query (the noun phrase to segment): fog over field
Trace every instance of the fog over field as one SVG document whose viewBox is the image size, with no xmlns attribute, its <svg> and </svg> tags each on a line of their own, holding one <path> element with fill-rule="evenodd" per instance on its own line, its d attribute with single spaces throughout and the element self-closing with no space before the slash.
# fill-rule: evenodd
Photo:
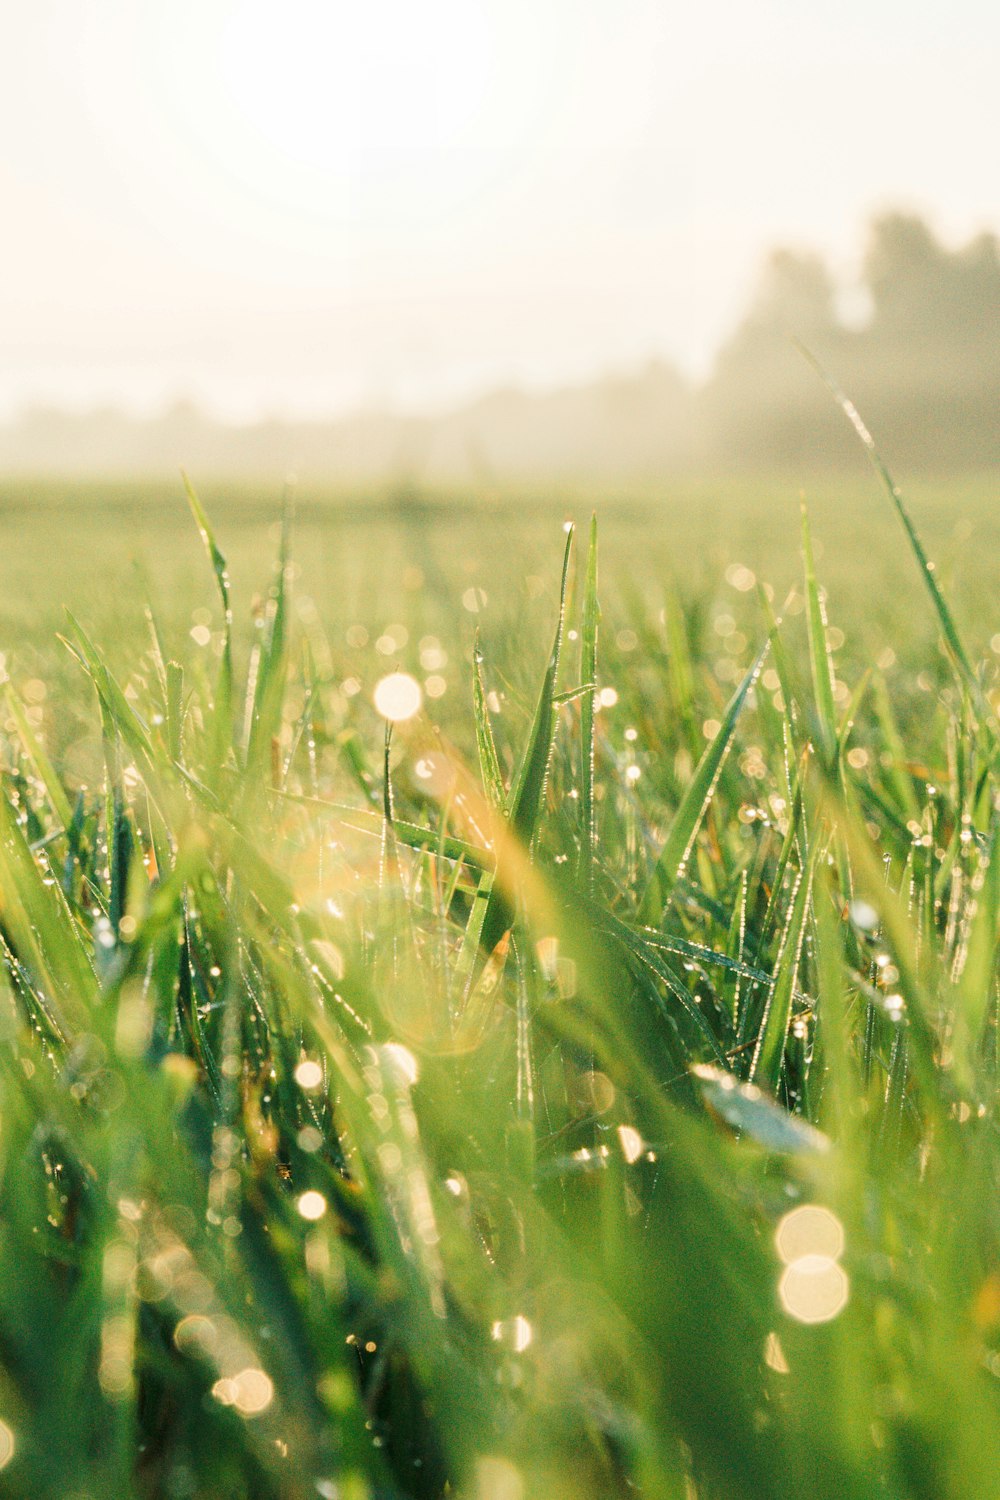
<svg viewBox="0 0 1000 1500">
<path fill-rule="evenodd" d="M 777 249 L 766 260 L 748 310 L 719 350 L 707 379 L 695 382 L 661 359 L 586 382 L 542 391 L 509 385 L 434 414 L 405 412 L 386 404 L 310 421 L 272 420 L 230 425 L 210 418 L 190 400 L 145 420 L 108 406 L 74 413 L 36 405 L 0 430 L 0 472 L 158 476 L 184 465 L 205 476 L 281 476 L 290 472 L 331 480 L 473 485 L 476 489 L 540 479 L 580 482 L 652 481 L 701 469 L 809 473 L 857 460 L 846 426 L 796 342 L 821 361 L 861 408 L 888 453 L 907 469 L 941 474 L 983 469 L 1000 458 L 1000 252 L 995 235 L 984 233 L 954 249 L 944 246 L 919 216 L 892 212 L 869 226 L 855 319 L 844 319 L 842 291 L 822 255 Z"/>
<path fill-rule="evenodd" d="M 327 422 L 360 410 L 417 416 L 462 412 L 438 437 L 398 423 L 354 424 L 336 445 L 336 463 L 475 471 L 534 465 L 572 467 L 564 431 L 596 432 L 578 467 L 604 460 L 635 469 L 732 443 L 744 385 L 787 388 L 808 403 L 808 379 L 768 353 L 766 374 L 747 372 L 755 344 L 718 356 L 752 304 L 761 266 L 775 246 L 829 262 L 837 296 L 801 271 L 778 321 L 823 346 L 849 384 L 880 341 L 889 364 L 903 359 L 885 304 L 856 361 L 839 346 L 836 314 L 862 327 L 872 314 L 865 225 L 892 208 L 923 217 L 953 253 L 998 227 L 992 144 L 1000 136 L 1000 97 L 993 85 L 1000 19 L 982 0 L 956 0 L 946 21 L 929 5 L 712 0 L 697 9 L 649 0 L 37 0 L 0 20 L 0 130 L 6 143 L 0 178 L 7 225 L 0 278 L 0 417 L 15 421 L 26 408 L 150 417 L 188 401 L 215 421 Z M 198 426 L 177 417 L 162 432 L 95 431 L 93 452 L 69 428 L 21 434 L 5 463 L 92 464 L 118 442 L 137 457 L 174 466 L 182 447 L 191 463 L 203 451 Z M 924 383 L 941 350 L 933 343 L 905 345 L 906 372 L 894 384 Z M 326 438 L 300 433 L 279 454 L 328 463 Z M 275 445 L 248 440 L 214 462 L 252 466 Z M 709 379 L 731 414 L 720 417 L 714 397 L 694 416 L 683 396 Z M 587 392 L 539 408 L 494 393 Z"/>
</svg>

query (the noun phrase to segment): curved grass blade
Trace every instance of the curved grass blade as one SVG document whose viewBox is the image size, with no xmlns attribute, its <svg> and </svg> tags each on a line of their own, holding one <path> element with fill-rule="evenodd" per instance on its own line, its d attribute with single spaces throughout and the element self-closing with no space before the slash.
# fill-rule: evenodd
<svg viewBox="0 0 1000 1500">
<path fill-rule="evenodd" d="M 836 759 L 837 767 L 841 765 L 850 735 L 862 704 L 870 688 L 874 675 L 872 669 L 868 667 L 863 674 L 849 700 L 838 729 Z"/>
<path fill-rule="evenodd" d="M 855 891 L 878 913 L 882 938 L 900 975 L 896 986 L 906 1005 L 900 1024 L 905 1025 L 910 1038 L 909 1063 L 926 1108 L 944 1120 L 955 1093 L 951 1070 L 940 1066 L 937 1059 L 938 1041 L 931 1018 L 932 1004 L 927 985 L 929 958 L 926 948 L 922 954 L 918 928 L 906 901 L 887 884 L 886 873 L 857 810 L 846 798 L 838 797 L 829 786 L 821 794 L 821 808 L 843 838 L 850 861 Z M 870 1066 L 870 1041 L 868 1037 L 862 1055 L 866 1084 Z M 904 891 L 910 876 L 904 875 Z"/>
<path fill-rule="evenodd" d="M 752 983 L 770 985 L 774 976 L 769 972 L 719 950 L 650 929 L 641 929 L 642 938 L 653 948 L 692 960 L 705 968 L 718 968 L 737 979 L 744 979 Z M 742 901 L 734 909 L 734 923 L 730 937 L 738 939 L 739 928 L 745 916 Z M 793 994 L 793 998 L 806 1003 L 812 1003 L 811 997 L 797 988 Z"/>
<path fill-rule="evenodd" d="M 218 588 L 223 608 L 224 640 L 215 708 L 216 752 L 220 765 L 232 734 L 233 692 L 234 676 L 232 649 L 232 629 L 233 619 L 229 576 L 226 560 L 217 543 L 203 506 L 187 474 L 182 469 L 182 479 L 189 505 L 210 561 Z"/>
<path fill-rule="evenodd" d="M 824 383 L 859 437 L 903 527 L 936 613 L 945 643 L 957 673 L 963 680 L 984 717 L 996 735 L 997 727 L 995 715 L 982 690 L 960 637 L 955 621 L 937 581 L 934 564 L 929 559 L 901 494 L 870 432 L 854 404 L 840 388 L 824 367 L 806 347 L 796 340 L 796 346 Z"/>
<path fill-rule="evenodd" d="M 104 663 L 90 639 L 74 616 L 67 610 L 67 616 L 74 639 L 67 643 L 94 683 L 109 729 L 114 729 L 140 762 L 148 778 L 147 785 L 156 785 L 156 758 L 146 725 L 131 706 L 121 688 Z"/>
<path fill-rule="evenodd" d="M 717 1116 L 733 1129 L 750 1137 L 771 1151 L 784 1154 L 816 1154 L 830 1151 L 830 1139 L 808 1122 L 788 1113 L 753 1084 L 744 1083 L 732 1075 L 709 1065 L 695 1065 L 691 1070 L 697 1080 L 700 1092 L 711 1113 Z"/>
<path fill-rule="evenodd" d="M 968 922 L 956 960 L 956 967 L 959 971 L 955 991 L 958 1044 L 965 1049 L 967 1056 L 966 1067 L 973 1076 L 982 1047 L 997 967 L 998 942 L 1000 938 L 1000 814 L 995 813 L 987 847 L 982 853 L 980 866 L 973 883 Z"/>
<path fill-rule="evenodd" d="M 773 877 L 771 892 L 758 935 L 758 947 L 762 946 L 769 937 L 782 894 L 786 871 L 794 848 L 798 846 L 801 860 L 805 846 L 805 826 L 803 814 L 804 798 L 804 778 L 809 752 L 808 748 L 796 769 L 792 789 L 792 804 L 787 827 L 782 843 Z"/>
<path fill-rule="evenodd" d="M 9 683 L 5 695 L 6 705 L 13 719 L 25 750 L 39 778 L 43 784 L 51 806 L 64 831 L 69 829 L 73 820 L 73 813 L 66 794 L 44 747 L 35 735 L 25 715 L 21 704 Z"/>
<path fill-rule="evenodd" d="M 641 922 L 654 926 L 658 924 L 678 880 L 684 873 L 696 837 L 720 776 L 740 714 L 759 673 L 769 647 L 766 643 L 732 697 L 718 733 L 706 749 L 685 793 L 640 904 L 638 915 Z"/>
<path fill-rule="evenodd" d="M 601 912 L 597 918 L 606 937 L 618 946 L 631 971 L 637 963 L 650 975 L 654 976 L 680 1005 L 684 1013 L 707 1043 L 719 1063 L 726 1061 L 722 1044 L 712 1028 L 707 1015 L 694 1001 L 686 986 L 678 979 L 655 946 L 642 931 L 635 931 L 608 912 Z M 663 1009 L 662 998 L 654 987 L 656 1002 Z"/>
<path fill-rule="evenodd" d="M 561 578 L 559 613 L 549 661 L 540 691 L 529 737 L 510 798 L 510 823 L 512 830 L 526 847 L 530 847 L 535 834 L 550 763 L 555 729 L 555 699 L 565 618 L 569 567 L 574 533 L 571 527 L 567 534 Z"/>
<path fill-rule="evenodd" d="M 474 650 L 473 691 L 476 739 L 483 785 L 489 802 L 502 817 L 507 815 L 507 798 L 488 709 L 486 691 L 482 669 L 482 655 L 477 631 Z"/>
<path fill-rule="evenodd" d="M 804 938 L 817 852 L 820 846 L 817 841 L 806 871 L 800 871 L 776 962 L 774 980 L 766 1004 L 750 1069 L 750 1080 L 773 1093 L 777 1091 L 792 1009 L 792 1000 Z"/>
<path fill-rule="evenodd" d="M 271 759 L 272 744 L 279 730 L 285 676 L 290 542 L 292 512 L 290 499 L 286 496 L 282 511 L 281 536 L 275 580 L 268 606 L 268 617 L 254 682 L 247 754 L 247 769 Z"/>
<path fill-rule="evenodd" d="M 488 850 L 452 835 L 442 835 L 439 830 L 424 828 L 394 815 L 393 826 L 395 835 L 399 842 L 418 850 L 430 849 L 447 859 L 467 863 L 473 868 L 488 869 L 492 867 L 492 857 Z M 340 823 L 356 831 L 381 838 L 384 825 L 384 812 L 371 809 L 358 809 L 305 794 L 283 791 L 281 797 L 302 806 L 315 808 L 332 816 Z"/>
<path fill-rule="evenodd" d="M 84 930 L 72 913 L 59 882 L 48 882 L 27 843 L 6 795 L 0 790 L 0 908 L 4 927 L 20 959 L 46 988 L 52 1001 L 58 1004 L 60 1025 L 67 1016 L 78 1022 L 97 998 L 97 979 L 85 949 Z"/>
<path fill-rule="evenodd" d="M 907 821 L 919 821 L 921 808 L 914 791 L 913 779 L 907 770 L 907 755 L 892 707 L 885 679 L 880 672 L 873 677 L 874 706 L 879 739 L 883 747 L 881 763 L 885 768 L 885 780 L 894 793 L 898 807 L 895 812 L 904 829 Z"/>
<path fill-rule="evenodd" d="M 544 797 L 556 728 L 556 691 L 566 610 L 566 600 L 573 531 L 571 526 L 568 530 L 562 568 L 559 611 L 551 653 L 542 683 L 527 744 L 509 800 L 509 827 L 517 842 L 529 851 L 536 833 Z M 504 933 L 513 926 L 513 911 L 502 882 L 496 882 L 491 889 L 481 935 L 481 957 L 491 955 Z"/>
<path fill-rule="evenodd" d="M 481 952 L 483 927 L 489 907 L 494 881 L 494 872 L 486 870 L 480 873 L 464 932 L 462 943 L 453 973 L 453 984 L 459 1004 L 463 1004 L 468 1000 L 474 981 L 479 974 L 479 957 Z M 500 949 L 507 934 L 496 947 Z"/>
<path fill-rule="evenodd" d="M 793 669 L 786 645 L 780 629 L 781 619 L 776 616 L 770 599 L 763 585 L 758 584 L 757 597 L 767 628 L 773 663 L 779 679 L 785 714 L 790 726 L 794 726 L 799 709 L 798 699 L 795 691 Z"/>
<path fill-rule="evenodd" d="M 804 501 L 801 508 L 801 529 L 807 611 L 807 627 L 817 726 L 823 762 L 829 769 L 833 764 L 837 747 L 836 715 L 833 690 L 833 666 L 828 639 L 825 606 L 817 583 L 807 508 Z"/>
</svg>

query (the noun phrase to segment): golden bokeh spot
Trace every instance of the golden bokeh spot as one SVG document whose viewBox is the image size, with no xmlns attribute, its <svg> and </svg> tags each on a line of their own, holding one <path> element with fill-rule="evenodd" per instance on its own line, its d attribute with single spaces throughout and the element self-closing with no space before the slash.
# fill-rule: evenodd
<svg viewBox="0 0 1000 1500">
<path fill-rule="evenodd" d="M 309 1190 L 298 1196 L 297 1205 L 299 1214 L 308 1221 L 316 1221 L 323 1217 L 327 1210 L 327 1201 L 323 1194 L 315 1190 Z"/>
<path fill-rule="evenodd" d="M 314 1090 L 322 1084 L 323 1078 L 322 1066 L 316 1061 L 312 1059 L 303 1059 L 295 1069 L 295 1079 L 299 1086 L 306 1090 Z"/>
<path fill-rule="evenodd" d="M 805 1255 L 787 1266 L 779 1282 L 779 1297 L 784 1310 L 794 1319 L 805 1324 L 818 1324 L 832 1320 L 844 1309 L 849 1297 L 849 1283 L 847 1275 L 835 1260 L 823 1255 Z"/>
<path fill-rule="evenodd" d="M 787 1266 L 804 1257 L 824 1257 L 834 1261 L 839 1260 L 844 1251 L 844 1231 L 840 1220 L 829 1210 L 819 1205 L 811 1204 L 793 1209 L 780 1220 L 774 1240 L 780 1257 Z"/>
</svg>

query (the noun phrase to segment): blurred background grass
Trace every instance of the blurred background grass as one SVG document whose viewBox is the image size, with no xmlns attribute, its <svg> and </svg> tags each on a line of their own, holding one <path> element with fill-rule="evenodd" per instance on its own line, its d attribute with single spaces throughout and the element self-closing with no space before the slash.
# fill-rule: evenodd
<svg viewBox="0 0 1000 1500">
<path fill-rule="evenodd" d="M 601 523 L 604 608 L 622 618 L 639 604 L 655 621 L 674 588 L 692 609 L 697 648 L 713 651 L 712 617 L 734 614 L 742 628 L 758 620 L 751 583 L 727 584 L 726 570 L 740 565 L 773 589 L 776 609 L 800 583 L 797 520 L 802 497 L 810 503 L 816 550 L 833 614 L 842 623 L 846 659 L 860 668 L 890 649 L 915 680 L 933 635 L 910 559 L 900 553 L 892 516 L 872 476 L 862 473 L 808 481 L 718 478 L 612 490 L 522 488 L 502 492 L 340 491 L 304 484 L 294 491 L 296 606 L 322 621 L 343 677 L 369 675 L 384 659 L 374 647 L 390 625 L 406 620 L 407 645 L 393 656 L 417 668 L 421 636 L 437 636 L 451 656 L 468 658 L 477 627 L 504 659 L 505 641 L 516 658 L 520 628 L 537 629 L 552 601 L 551 541 L 562 520 L 598 509 Z M 5 544 L 0 551 L 0 647 L 14 679 L 43 678 L 63 703 L 55 735 L 64 744 L 79 701 L 79 676 L 67 654 L 53 646 L 69 608 L 101 640 L 113 665 L 124 669 L 143 630 L 146 605 L 151 603 L 170 652 L 188 648 L 190 630 L 207 625 L 204 565 L 179 478 L 174 482 L 6 481 L 0 499 Z M 995 633 L 990 616 L 1000 529 L 994 476 L 913 483 L 908 497 L 975 652 L 986 654 Z M 268 580 L 283 498 L 280 486 L 214 482 L 203 490 L 230 564 L 237 599 L 236 642 L 245 652 Z M 447 716 L 458 684 L 452 671 L 439 711 Z"/>
<path fill-rule="evenodd" d="M 766 662 L 753 662 L 770 626 L 754 585 L 769 559 L 726 532 L 726 508 L 609 506 L 599 632 L 596 550 L 557 573 L 565 497 L 547 511 L 372 500 L 360 531 L 305 495 L 290 554 L 248 600 L 246 578 L 278 543 L 268 501 L 222 505 L 217 540 L 236 555 L 236 687 L 208 560 L 156 492 L 106 507 L 110 532 L 154 515 L 165 542 L 146 551 L 146 582 L 65 536 L 53 565 L 80 579 L 73 682 L 16 672 L 1 729 L 4 795 L 0 802 L 0 1469 L 15 1500 L 132 1498 L 595 1500 L 628 1490 L 652 1499 L 986 1500 L 997 1490 L 1000 1413 L 1000 1224 L 996 1212 L 1000 819 L 996 797 L 998 652 L 968 671 L 939 650 L 928 593 L 895 529 L 873 555 L 866 506 L 892 519 L 885 495 L 855 493 L 856 534 L 832 495 L 820 576 L 832 576 L 829 624 L 795 502 L 770 555 L 784 618 Z M 371 694 L 399 666 L 423 686 L 426 713 L 403 713 L 390 744 Z M 972 641 L 991 626 L 987 578 L 968 594 L 956 589 Z M 44 671 L 53 658 L 22 630 L 18 646 Z M 51 493 L 35 503 L 58 521 L 73 510 Z M 141 618 L 147 583 L 163 628 Z"/>
</svg>

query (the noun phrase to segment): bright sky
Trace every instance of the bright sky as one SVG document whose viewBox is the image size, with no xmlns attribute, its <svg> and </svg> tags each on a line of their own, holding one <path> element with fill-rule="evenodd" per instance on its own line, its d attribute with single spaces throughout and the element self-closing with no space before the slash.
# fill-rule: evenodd
<svg viewBox="0 0 1000 1500">
<path fill-rule="evenodd" d="M 110 400 L 141 411 L 189 394 L 221 414 L 316 413 L 372 401 L 435 406 L 509 380 L 544 386 L 663 355 L 700 372 L 744 305 L 763 251 L 776 242 L 820 247 L 849 275 L 869 212 L 890 203 L 919 208 L 952 240 L 1000 223 L 994 158 L 1000 135 L 1000 8 L 983 0 L 952 0 L 948 13 L 924 0 L 415 0 L 28 0 L 4 5 L 0 31 L 0 200 L 4 206 L 0 290 L 0 414 L 36 398 L 81 405 Z"/>
</svg>

